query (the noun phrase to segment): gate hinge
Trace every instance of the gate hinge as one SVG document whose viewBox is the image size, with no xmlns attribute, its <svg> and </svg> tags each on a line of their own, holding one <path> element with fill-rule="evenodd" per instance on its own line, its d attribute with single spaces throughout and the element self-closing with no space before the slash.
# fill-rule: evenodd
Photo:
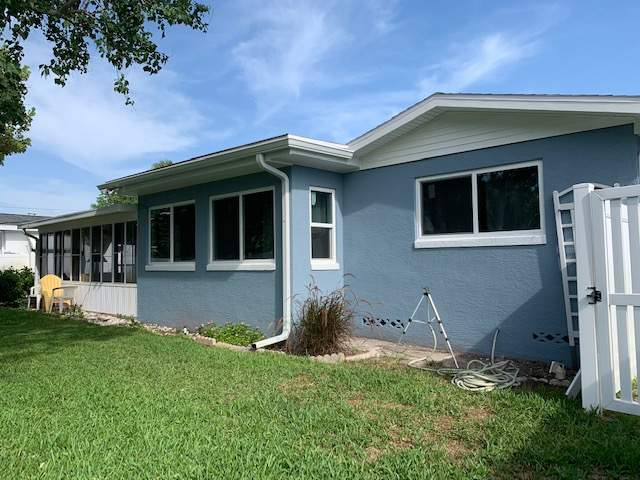
<svg viewBox="0 0 640 480">
<path fill-rule="evenodd" d="M 599 290 L 595 287 L 588 287 L 588 288 L 591 292 L 587 294 L 587 298 L 589 299 L 589 304 L 595 304 L 601 302 L 602 302 L 602 294 L 600 290 Z"/>
</svg>

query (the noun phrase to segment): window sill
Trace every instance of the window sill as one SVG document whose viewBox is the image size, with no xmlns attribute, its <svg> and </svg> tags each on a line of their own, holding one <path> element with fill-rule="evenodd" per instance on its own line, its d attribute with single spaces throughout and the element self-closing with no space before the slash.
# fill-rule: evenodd
<svg viewBox="0 0 640 480">
<path fill-rule="evenodd" d="M 430 238 L 422 237 L 415 240 L 414 245 L 415 249 L 432 248 L 472 247 L 512 246 L 525 245 L 541 245 L 546 244 L 546 235 L 543 233 L 529 233 L 525 234 L 511 233 L 513 234 L 485 236 L 475 235 L 448 235 L 435 236 Z"/>
<path fill-rule="evenodd" d="M 195 262 L 178 262 L 172 263 L 166 262 L 168 263 L 161 263 L 149 264 L 145 265 L 145 271 L 196 271 Z"/>
<path fill-rule="evenodd" d="M 319 271 L 326 270 L 340 270 L 340 266 L 338 263 L 330 261 L 324 262 L 316 262 L 312 261 L 311 264 L 311 270 Z"/>
<path fill-rule="evenodd" d="M 272 271 L 276 269 L 276 265 L 274 260 L 265 260 L 263 261 L 219 261 L 211 262 L 206 266 L 207 271 Z"/>
</svg>

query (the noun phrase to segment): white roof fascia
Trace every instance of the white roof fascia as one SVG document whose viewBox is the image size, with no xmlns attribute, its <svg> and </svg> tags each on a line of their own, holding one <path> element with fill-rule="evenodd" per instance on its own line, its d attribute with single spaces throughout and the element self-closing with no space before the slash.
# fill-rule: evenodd
<svg viewBox="0 0 640 480">
<path fill-rule="evenodd" d="M 75 212 L 46 219 L 22 225 L 21 228 L 30 229 L 36 229 L 40 227 L 62 223 L 93 218 L 107 216 L 105 215 L 124 214 L 131 213 L 134 217 L 137 213 L 137 205 L 114 205 L 100 209 Z"/>
<path fill-rule="evenodd" d="M 318 155 L 317 166 L 331 169 L 343 164 L 347 165 L 354 153 L 345 145 L 286 134 L 282 136 L 206 155 L 155 170 L 151 170 L 109 181 L 97 187 L 101 189 L 108 189 L 123 188 L 143 185 L 149 187 L 166 183 L 166 181 L 179 175 L 185 181 L 189 175 L 196 181 L 204 171 L 219 172 L 223 173 L 230 170 L 235 170 L 255 164 L 255 155 L 259 153 L 268 154 L 286 153 L 291 149 L 303 150 L 313 155 Z M 296 163 L 292 161 L 284 164 Z"/>
</svg>

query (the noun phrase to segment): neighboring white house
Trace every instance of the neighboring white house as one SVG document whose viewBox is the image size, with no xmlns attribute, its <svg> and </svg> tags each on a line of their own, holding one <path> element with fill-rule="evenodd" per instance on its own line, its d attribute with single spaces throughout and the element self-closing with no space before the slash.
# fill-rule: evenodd
<svg viewBox="0 0 640 480">
<path fill-rule="evenodd" d="M 42 216 L 0 213 L 0 271 L 10 267 L 21 268 L 25 266 L 35 270 L 35 236 L 37 233 L 37 229 L 27 229 L 26 234 L 20 225 L 30 222 L 47 218 Z M 35 235 L 31 238 L 29 235 Z"/>
</svg>

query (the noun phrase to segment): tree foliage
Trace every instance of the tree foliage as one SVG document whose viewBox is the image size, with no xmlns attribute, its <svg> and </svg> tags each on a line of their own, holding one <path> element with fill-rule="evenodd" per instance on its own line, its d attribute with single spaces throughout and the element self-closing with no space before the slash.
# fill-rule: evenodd
<svg viewBox="0 0 640 480">
<path fill-rule="evenodd" d="M 26 135 L 35 112 L 25 106 L 24 99 L 27 91 L 26 82 L 29 76 L 29 70 L 13 61 L 7 49 L 0 47 L 0 165 L 3 164 L 6 156 L 13 153 L 22 153 L 29 147 L 30 141 Z"/>
<path fill-rule="evenodd" d="M 183 25 L 199 31 L 207 31 L 205 16 L 209 10 L 208 6 L 195 0 L 1 0 L 0 5 L 0 83 L 1 120 L 0 129 L 0 163 L 6 155 L 25 151 L 30 142 L 25 136 L 34 113 L 24 105 L 28 72 L 23 65 L 24 44 L 35 31 L 39 31 L 52 48 L 52 59 L 38 67 L 44 76 L 51 76 L 56 84 L 64 86 L 71 72 L 86 73 L 91 55 L 96 54 L 108 61 L 117 71 L 113 89 L 124 95 L 128 104 L 132 103 L 129 93 L 129 83 L 125 74 L 128 68 L 136 64 L 149 74 L 159 73 L 169 57 L 159 50 L 156 43 L 158 36 L 152 29 L 156 27 L 160 37 L 164 37 L 168 26 Z"/>
<path fill-rule="evenodd" d="M 137 204 L 137 197 L 133 196 L 121 195 L 118 191 L 114 191 L 102 190 L 98 195 L 95 202 L 91 204 L 91 209 L 99 209 L 115 205 L 126 204 Z"/>
<path fill-rule="evenodd" d="M 173 164 L 172 160 L 165 159 L 153 163 L 151 166 L 151 170 L 152 168 L 153 170 L 169 166 Z"/>
</svg>

